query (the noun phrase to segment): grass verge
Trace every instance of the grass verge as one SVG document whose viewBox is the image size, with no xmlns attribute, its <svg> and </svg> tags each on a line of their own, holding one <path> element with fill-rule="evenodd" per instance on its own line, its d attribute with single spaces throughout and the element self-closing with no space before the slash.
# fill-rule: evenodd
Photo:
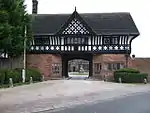
<svg viewBox="0 0 150 113">
<path fill-rule="evenodd" d="M 16 83 L 12 85 L 15 87 L 25 85 L 31 84 L 28 82 L 24 82 L 26 83 L 19 82 L 21 83 Z M 4 85 L 0 85 L 0 89 L 3 88 L 9 88 L 11 86 L 8 84 L 2 84 Z M 39 83 L 36 81 L 32 82 L 35 83 Z"/>
</svg>

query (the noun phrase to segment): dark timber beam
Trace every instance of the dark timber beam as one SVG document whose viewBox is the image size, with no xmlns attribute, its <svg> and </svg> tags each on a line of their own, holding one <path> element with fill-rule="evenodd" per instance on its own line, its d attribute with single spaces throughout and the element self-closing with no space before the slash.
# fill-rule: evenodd
<svg viewBox="0 0 150 113">
<path fill-rule="evenodd" d="M 127 50 L 130 54 L 131 50 L 131 42 L 134 37 L 135 36 L 125 35 L 90 35 L 92 36 L 84 35 L 68 35 L 64 36 L 60 35 L 35 35 L 34 37 L 34 41 L 39 43 L 37 44 L 32 43 L 32 48 L 30 51 L 30 52 L 35 53 L 67 53 L 65 52 L 72 53 L 76 52 L 78 53 L 82 52 L 87 53 L 92 53 L 107 54 L 111 53 L 112 54 L 119 54 L 126 53 L 126 51 L 124 50 L 129 49 Z M 109 39 L 109 42 L 107 43 L 104 42 L 105 37 Z M 77 38 L 77 43 L 75 43 L 75 38 Z M 61 49 L 61 47 L 64 47 L 64 49 Z M 40 41 L 41 39 L 41 43 L 40 45 Z M 73 47 L 74 49 L 74 50 L 72 49 Z M 59 45 L 59 50 L 58 48 Z M 53 48 L 55 49 L 50 49 Z M 57 46 L 57 50 L 56 48 Z M 91 50 L 90 48 L 91 46 Z M 44 47 L 44 51 L 43 49 Z M 80 47 L 80 51 L 79 49 Z M 118 49 L 115 49 L 116 48 Z"/>
</svg>

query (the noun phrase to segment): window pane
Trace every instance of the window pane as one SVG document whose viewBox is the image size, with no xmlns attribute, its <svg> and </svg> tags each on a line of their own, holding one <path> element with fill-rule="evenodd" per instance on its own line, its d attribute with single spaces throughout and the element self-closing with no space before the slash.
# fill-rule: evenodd
<svg viewBox="0 0 150 113">
<path fill-rule="evenodd" d="M 110 44 L 110 38 L 104 38 L 104 44 Z"/>
<path fill-rule="evenodd" d="M 120 63 L 117 63 L 117 69 L 120 69 Z"/>
<path fill-rule="evenodd" d="M 103 44 L 108 45 L 112 44 L 111 43 L 112 37 L 110 36 L 103 36 Z"/>
<path fill-rule="evenodd" d="M 42 43 L 42 39 L 40 38 L 35 38 L 34 43 L 35 41 L 35 45 L 41 45 Z"/>
<path fill-rule="evenodd" d="M 101 69 L 101 63 L 95 63 L 94 66 L 94 70 L 96 71 L 100 71 Z"/>
<path fill-rule="evenodd" d="M 112 66 L 109 62 L 108 64 L 108 69 L 111 70 L 112 70 Z"/>
<path fill-rule="evenodd" d="M 118 44 L 119 43 L 118 39 L 120 38 L 117 36 L 113 36 L 112 39 L 112 44 Z"/>
</svg>

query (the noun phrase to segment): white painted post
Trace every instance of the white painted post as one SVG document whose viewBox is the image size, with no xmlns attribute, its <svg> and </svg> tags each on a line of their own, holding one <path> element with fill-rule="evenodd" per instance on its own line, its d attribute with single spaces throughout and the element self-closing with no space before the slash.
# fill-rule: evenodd
<svg viewBox="0 0 150 113">
<path fill-rule="evenodd" d="M 34 83 L 33 82 L 33 78 L 31 76 L 30 78 L 30 84 Z"/>
<path fill-rule="evenodd" d="M 24 57 L 23 61 L 24 67 L 22 73 L 22 82 L 24 83 L 25 82 L 26 74 L 26 42 L 27 38 L 26 40 L 27 30 L 25 25 L 25 33 L 24 46 L 24 52 L 23 57 Z"/>
<path fill-rule="evenodd" d="M 144 84 L 147 84 L 147 80 L 148 79 L 144 78 Z"/>
<path fill-rule="evenodd" d="M 13 88 L 11 87 L 13 87 L 13 82 L 12 78 L 9 78 L 9 87 Z"/>
<path fill-rule="evenodd" d="M 42 81 L 44 81 L 44 75 L 42 75 Z"/>
<path fill-rule="evenodd" d="M 22 82 L 25 83 L 25 69 L 22 69 Z"/>
<path fill-rule="evenodd" d="M 119 83 L 122 83 L 122 80 L 120 76 L 119 79 Z"/>
</svg>

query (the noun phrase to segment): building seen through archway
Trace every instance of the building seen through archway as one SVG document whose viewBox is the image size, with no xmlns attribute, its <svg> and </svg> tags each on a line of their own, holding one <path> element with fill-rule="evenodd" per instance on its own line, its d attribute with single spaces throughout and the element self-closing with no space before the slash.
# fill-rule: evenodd
<svg viewBox="0 0 150 113">
<path fill-rule="evenodd" d="M 90 76 L 89 75 L 89 61 L 81 59 L 76 59 L 68 61 L 68 75 L 72 77 L 74 76 L 78 76 L 83 77 L 81 76 L 86 77 Z"/>
</svg>

